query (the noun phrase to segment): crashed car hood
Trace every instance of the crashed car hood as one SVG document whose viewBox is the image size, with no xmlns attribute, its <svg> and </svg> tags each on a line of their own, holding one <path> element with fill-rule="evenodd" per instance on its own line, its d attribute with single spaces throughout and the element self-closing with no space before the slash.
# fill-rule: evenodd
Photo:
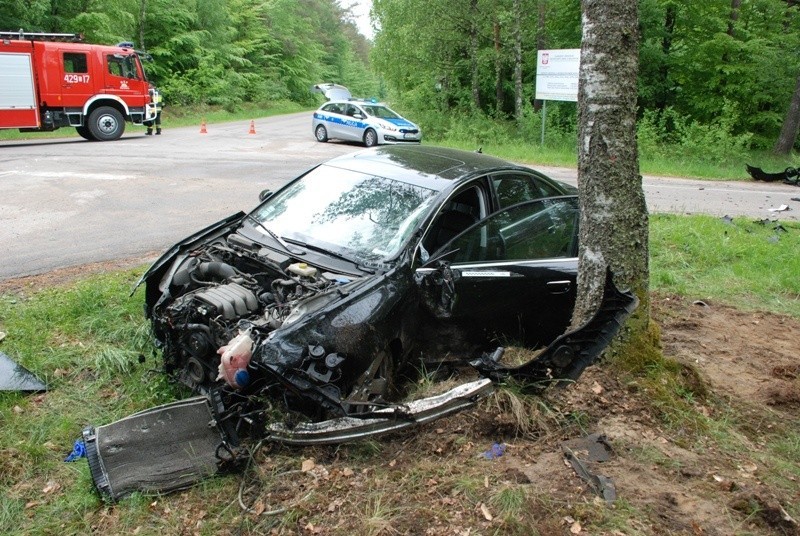
<svg viewBox="0 0 800 536">
<path fill-rule="evenodd" d="M 175 259 L 181 251 L 188 249 L 215 232 L 238 225 L 245 216 L 244 212 L 240 211 L 201 230 L 187 237 L 174 245 L 159 257 L 141 277 L 132 290 L 131 294 L 150 277 Z"/>
</svg>

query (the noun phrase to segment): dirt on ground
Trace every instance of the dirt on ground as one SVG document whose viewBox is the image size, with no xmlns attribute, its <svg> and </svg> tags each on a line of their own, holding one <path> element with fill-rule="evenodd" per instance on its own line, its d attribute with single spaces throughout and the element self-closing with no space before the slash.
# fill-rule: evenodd
<svg viewBox="0 0 800 536">
<path fill-rule="evenodd" d="M 389 436 L 362 445 L 300 449 L 279 448 L 261 451 L 242 488 L 242 504 L 249 507 L 229 533 L 320 534 L 574 534 L 799 535 L 800 489 L 797 454 L 800 407 L 800 321 L 791 317 L 740 310 L 720 304 L 653 295 L 652 312 L 660 328 L 664 355 L 676 363 L 685 393 L 679 405 L 662 406 L 651 383 L 639 376 L 625 376 L 606 364 L 590 367 L 576 383 L 530 403 L 502 393 L 475 409 L 424 426 L 416 432 Z M 207 505 L 197 504 L 190 491 L 153 501 L 152 506 L 183 515 L 187 534 L 199 533 L 207 520 Z M 58 272 L 0 284 L 0 292 L 32 290 L 88 273 L 85 267 L 78 273 Z M 601 434 L 608 461 L 592 461 L 587 446 L 573 444 L 567 452 L 564 442 L 594 434 Z M 90 522 L 96 531 L 114 530 L 125 506 L 121 505 L 99 511 Z M 573 453 L 606 491 L 615 490 L 616 499 L 607 501 L 569 463 L 566 453 Z M 519 412 L 528 420 L 529 426 L 520 426 Z"/>
<path fill-rule="evenodd" d="M 687 391 L 686 425 L 679 412 L 660 411 L 648 391 L 635 378 L 622 380 L 611 366 L 591 366 L 575 384 L 546 396 L 535 410 L 532 429 L 521 430 L 513 409 L 501 396 L 478 409 L 426 426 L 419 434 L 382 438 L 380 456 L 353 463 L 354 476 L 342 477 L 349 460 L 325 450 L 306 450 L 301 456 L 325 469 L 328 480 L 318 484 L 330 501 L 307 507 L 306 516 L 289 531 L 339 535 L 363 526 L 348 519 L 356 514 L 345 504 L 372 504 L 367 497 L 378 493 L 386 508 L 374 526 L 376 534 L 606 534 L 615 536 L 634 534 L 674 535 L 800 534 L 797 517 L 800 499 L 797 465 L 784 468 L 770 458 L 774 443 L 800 423 L 800 322 L 793 318 L 758 312 L 747 312 L 710 302 L 692 302 L 677 297 L 655 296 L 652 313 L 661 326 L 664 354 L 679 363 Z M 589 473 L 606 477 L 616 492 L 616 500 L 607 503 L 566 461 L 564 442 L 599 433 L 611 450 L 609 461 L 583 463 Z M 524 499 L 515 510 L 511 498 L 519 491 Z M 572 448 L 580 460 L 589 453 L 580 446 Z M 691 413 L 707 418 L 711 424 L 699 425 Z M 409 474 L 426 475 L 411 485 Z M 502 455 L 492 455 L 492 445 L 499 445 Z M 288 528 L 282 525 L 273 532 L 282 533 Z M 405 506 L 410 504 L 413 515 L 406 513 Z"/>
</svg>

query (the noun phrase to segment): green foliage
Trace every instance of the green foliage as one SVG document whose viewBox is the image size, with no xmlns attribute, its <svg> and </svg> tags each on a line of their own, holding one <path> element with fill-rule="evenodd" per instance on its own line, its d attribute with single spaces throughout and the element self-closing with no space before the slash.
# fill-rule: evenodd
<svg viewBox="0 0 800 536">
<path fill-rule="evenodd" d="M 232 109 L 243 103 L 289 100 L 308 106 L 316 102 L 309 88 L 315 83 L 331 81 L 343 84 L 365 95 L 376 95 L 380 86 L 377 77 L 369 70 L 365 37 L 360 35 L 336 0 L 267 0 L 141 0 L 133 3 L 120 0 L 35 0 L 25 1 L 0 2 L 0 29 L 80 33 L 91 43 L 114 44 L 121 41 L 133 41 L 152 55 L 153 61 L 145 65 L 149 79 L 161 89 L 167 105 L 217 105 Z"/>
<path fill-rule="evenodd" d="M 720 161 L 747 148 L 770 149 L 781 129 L 800 69 L 800 9 L 772 0 L 744 1 L 733 19 L 730 0 L 687 3 L 673 0 L 641 0 L 640 9 L 641 31 L 639 105 L 644 124 L 640 133 L 650 152 L 685 149 L 712 161 Z M 393 94 L 435 139 L 451 139 L 450 131 L 464 126 L 462 138 L 498 140 L 497 126 L 485 127 L 484 117 L 500 123 L 513 113 L 514 32 L 516 20 L 520 23 L 522 48 L 523 116 L 519 134 L 529 140 L 535 136 L 528 114 L 534 97 L 537 49 L 577 48 L 581 45 L 580 0 L 553 2 L 497 0 L 374 0 L 374 12 L 381 26 L 372 55 L 376 66 L 389 83 Z M 559 144 L 563 133 L 574 137 L 575 114 L 569 114 L 548 120 L 548 133 L 553 132 Z"/>
<path fill-rule="evenodd" d="M 317 105 L 320 98 L 309 91 L 311 84 L 331 81 L 349 86 L 354 95 L 384 99 L 423 126 L 426 139 L 467 146 L 540 144 L 542 113 L 534 105 L 537 48 L 575 48 L 581 46 L 581 1 L 544 2 L 540 0 L 373 0 L 373 11 L 378 28 L 374 46 L 361 35 L 337 0 L 142 0 L 133 3 L 120 0 L 11 0 L 0 3 L 0 20 L 6 30 L 81 32 L 89 42 L 112 43 L 130 39 L 154 56 L 145 66 L 149 77 L 163 92 L 167 106 L 217 106 L 234 111 L 246 103 L 292 101 L 308 108 Z M 670 0 L 640 0 L 639 136 L 643 159 L 664 164 L 689 159 L 702 166 L 737 160 L 750 148 L 764 152 L 771 149 L 784 122 L 800 68 L 800 9 L 776 0 L 743 1 L 732 18 L 730 0 L 687 3 Z M 550 101 L 547 108 L 546 147 L 570 152 L 574 149 L 577 117 L 574 104 Z M 518 122 L 512 119 L 515 113 L 516 28 L 520 28 L 522 105 Z"/>
<path fill-rule="evenodd" d="M 638 139 L 640 155 L 643 159 L 654 158 L 663 158 L 672 154 L 682 154 L 697 162 L 720 163 L 730 159 L 738 159 L 749 150 L 753 136 L 749 133 L 735 135 L 734 129 L 740 115 L 737 111 L 734 103 L 725 100 L 723 107 L 724 113 L 706 125 L 678 113 L 673 107 L 661 111 L 649 110 L 644 112 L 642 119 L 638 123 Z"/>
</svg>

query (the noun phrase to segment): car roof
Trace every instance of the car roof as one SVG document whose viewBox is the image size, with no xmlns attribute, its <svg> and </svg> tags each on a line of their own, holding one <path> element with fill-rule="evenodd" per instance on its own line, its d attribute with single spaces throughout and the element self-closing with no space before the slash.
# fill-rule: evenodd
<svg viewBox="0 0 800 536">
<path fill-rule="evenodd" d="M 349 99 L 332 99 L 322 104 L 320 107 L 323 107 L 329 104 L 351 104 L 360 105 L 379 106 L 383 107 L 388 108 L 387 104 L 383 102 L 370 99 L 365 99 L 351 98 Z"/>
<path fill-rule="evenodd" d="M 361 172 L 405 182 L 438 191 L 448 188 L 461 179 L 465 179 L 499 169 L 529 170 L 501 159 L 480 153 L 442 147 L 422 145 L 391 145 L 377 147 L 340 156 L 326 162 L 323 165 Z"/>
</svg>

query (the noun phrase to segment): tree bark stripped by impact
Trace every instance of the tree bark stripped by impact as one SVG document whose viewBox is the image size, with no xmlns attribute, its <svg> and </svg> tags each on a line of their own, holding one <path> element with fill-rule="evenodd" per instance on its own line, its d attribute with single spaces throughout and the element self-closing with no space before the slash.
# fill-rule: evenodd
<svg viewBox="0 0 800 536">
<path fill-rule="evenodd" d="M 640 306 L 628 322 L 634 334 L 638 328 L 643 331 L 649 328 L 648 217 L 639 169 L 636 133 L 636 109 L 639 35 L 637 2 L 626 0 L 582 0 L 582 44 L 579 83 L 579 157 L 578 178 L 581 209 L 578 287 L 578 294 L 572 326 L 582 325 L 599 306 L 606 268 L 611 267 L 618 288 L 628 288 L 640 299 Z"/>
</svg>

